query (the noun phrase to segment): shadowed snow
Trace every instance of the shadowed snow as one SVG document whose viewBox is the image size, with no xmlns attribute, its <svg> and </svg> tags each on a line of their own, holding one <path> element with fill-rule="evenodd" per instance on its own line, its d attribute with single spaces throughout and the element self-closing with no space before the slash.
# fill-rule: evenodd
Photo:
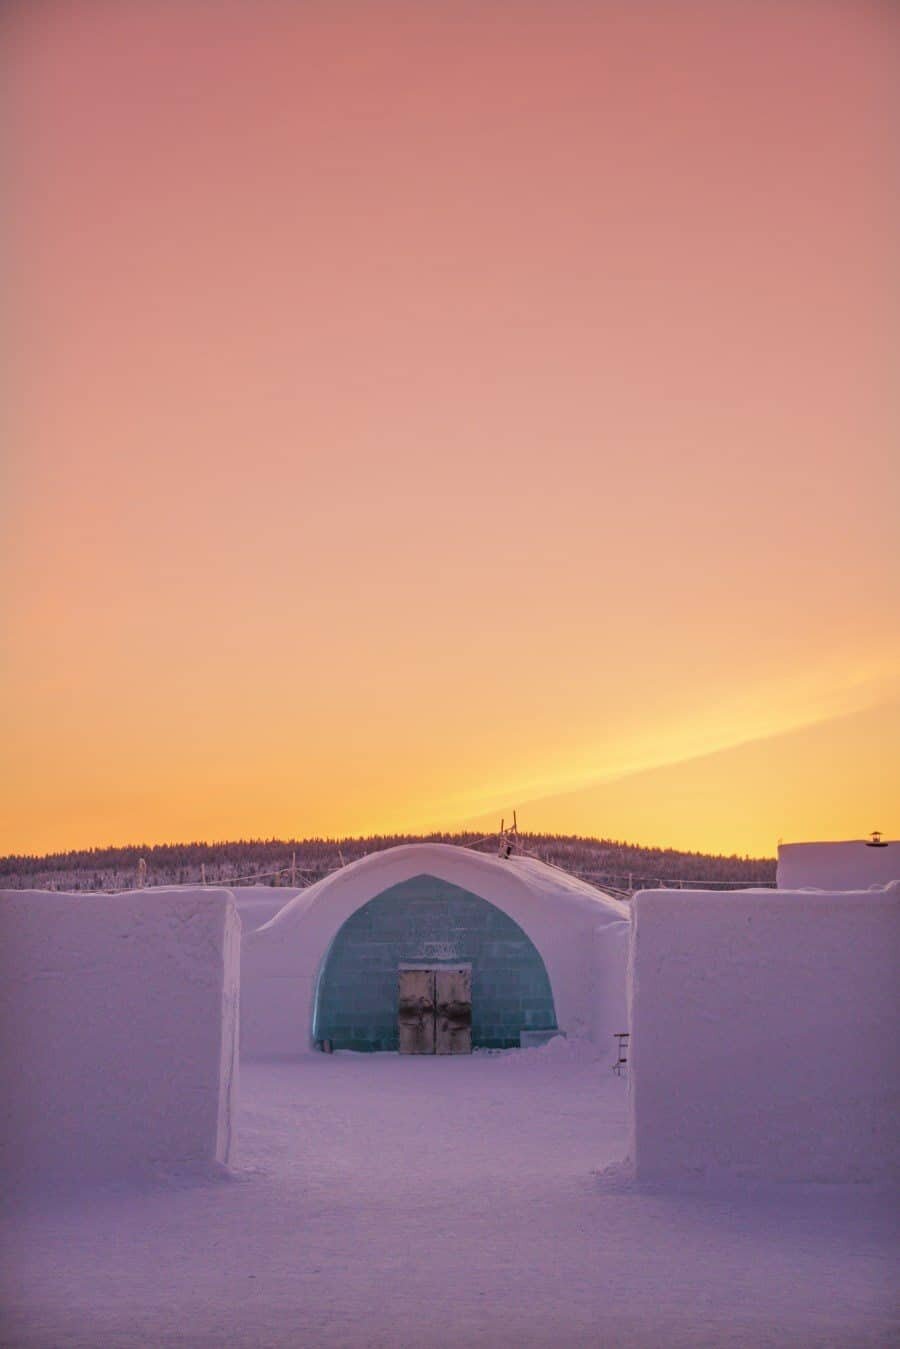
<svg viewBox="0 0 900 1349">
<path fill-rule="evenodd" d="M 627 1085 L 583 1046 L 557 1040 L 542 1049 L 450 1059 L 341 1054 L 243 1068 L 238 1161 L 232 1182 L 94 1194 L 87 1207 L 18 1209 L 4 1219 L 3 1345 L 77 1349 L 228 1345 L 240 1349 L 335 1346 L 486 1346 L 691 1346 L 885 1346 L 898 1331 L 891 1283 L 898 1253 L 889 1204 L 862 1191 L 794 1192 L 743 1199 L 640 1193 L 615 1175 L 625 1147 Z"/>
</svg>

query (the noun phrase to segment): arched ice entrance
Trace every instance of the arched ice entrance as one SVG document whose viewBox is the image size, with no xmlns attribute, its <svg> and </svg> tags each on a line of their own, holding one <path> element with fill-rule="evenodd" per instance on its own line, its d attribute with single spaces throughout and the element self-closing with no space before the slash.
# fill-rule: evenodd
<svg viewBox="0 0 900 1349">
<path fill-rule="evenodd" d="M 316 995 L 314 1038 L 331 1040 L 335 1049 L 386 1051 L 398 1049 L 398 972 L 402 964 L 472 965 L 472 1047 L 518 1047 L 522 1030 L 555 1029 L 557 1024 L 553 996 L 545 965 L 536 947 L 517 923 L 495 905 L 472 892 L 430 875 L 420 875 L 387 888 L 354 912 L 338 931 L 322 965 Z"/>
</svg>

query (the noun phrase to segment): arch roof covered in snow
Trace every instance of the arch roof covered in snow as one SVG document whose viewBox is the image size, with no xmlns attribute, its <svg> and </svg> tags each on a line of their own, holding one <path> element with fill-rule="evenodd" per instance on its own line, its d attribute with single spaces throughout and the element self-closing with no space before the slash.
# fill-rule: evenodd
<svg viewBox="0 0 900 1349">
<path fill-rule="evenodd" d="M 579 914 L 593 924 L 629 918 L 629 905 L 559 868 L 537 859 L 518 855 L 502 858 L 455 845 L 440 843 L 405 844 L 371 853 L 324 877 L 292 897 L 256 935 L 261 938 L 271 930 L 284 934 L 289 926 L 308 920 L 312 913 L 333 905 L 346 910 L 345 918 L 368 899 L 400 881 L 427 873 L 471 891 L 505 908 L 503 903 L 493 898 L 494 891 L 527 902 L 555 904 L 557 916 L 562 911 Z"/>
<path fill-rule="evenodd" d="M 388 888 L 419 876 L 435 877 L 481 897 L 504 912 L 519 925 L 540 953 L 550 978 L 560 1027 L 574 1034 L 588 1029 L 592 1017 L 599 946 L 609 950 L 616 968 L 622 961 L 630 920 L 630 906 L 562 870 L 538 860 L 520 856 L 502 858 L 441 842 L 398 845 L 357 860 L 298 893 L 268 922 L 244 937 L 242 960 L 248 983 L 257 977 L 307 982 L 314 1001 L 314 986 L 334 938 L 353 913 Z"/>
</svg>

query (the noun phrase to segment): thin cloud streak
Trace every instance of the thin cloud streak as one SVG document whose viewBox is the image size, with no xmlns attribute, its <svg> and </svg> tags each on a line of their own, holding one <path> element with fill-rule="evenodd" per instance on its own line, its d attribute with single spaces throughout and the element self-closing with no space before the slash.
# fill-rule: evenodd
<svg viewBox="0 0 900 1349">
<path fill-rule="evenodd" d="M 873 709 L 894 709 L 894 701 L 900 689 L 900 663 L 873 670 L 858 671 L 835 685 L 830 677 L 795 676 L 727 698 L 718 717 L 711 722 L 699 713 L 684 726 L 659 727 L 649 734 L 647 744 L 605 773 L 581 776 L 575 779 L 529 781 L 517 784 L 512 790 L 507 786 L 487 787 L 479 792 L 479 804 L 456 815 L 461 824 L 478 818 L 498 800 L 534 804 L 550 797 L 556 798 L 612 784 L 642 774 L 695 761 L 752 744 L 773 740 Z M 664 746 L 674 741 L 682 747 L 671 752 L 653 752 L 653 744 Z M 802 704 L 806 710 L 798 713 L 797 704 Z"/>
</svg>

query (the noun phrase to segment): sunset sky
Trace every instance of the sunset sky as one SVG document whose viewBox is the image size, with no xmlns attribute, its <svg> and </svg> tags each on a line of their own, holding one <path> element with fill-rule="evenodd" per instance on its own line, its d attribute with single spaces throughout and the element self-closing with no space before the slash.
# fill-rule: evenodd
<svg viewBox="0 0 900 1349">
<path fill-rule="evenodd" d="M 900 9 L 888 3 L 770 0 L 673 4 L 575 3 L 97 3 L 6 5 L 1 21 L 12 150 L 9 178 L 14 336 L 2 493 L 3 700 L 0 853 L 167 840 L 450 828 L 518 811 L 520 827 L 619 837 L 633 842 L 772 855 L 778 840 L 900 834 L 900 493 L 896 290 Z"/>
</svg>

